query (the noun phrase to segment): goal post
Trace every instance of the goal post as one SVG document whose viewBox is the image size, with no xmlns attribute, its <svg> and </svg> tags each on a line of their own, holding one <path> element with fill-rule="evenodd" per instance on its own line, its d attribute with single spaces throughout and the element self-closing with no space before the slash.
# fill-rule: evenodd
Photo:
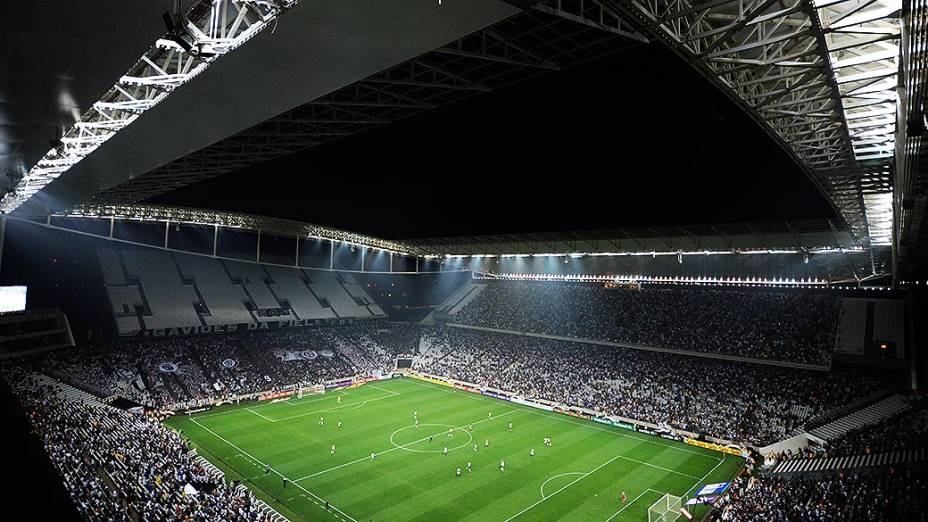
<svg viewBox="0 0 928 522">
<path fill-rule="evenodd" d="M 302 386 L 298 388 L 297 395 L 297 399 L 302 399 L 304 396 L 321 394 L 325 392 L 325 389 L 323 385 L 314 385 L 312 386 Z"/>
<path fill-rule="evenodd" d="M 668 493 L 663 495 L 660 499 L 651 505 L 648 510 L 648 522 L 672 522 L 677 520 L 681 517 L 682 497 L 676 496 Z"/>
</svg>

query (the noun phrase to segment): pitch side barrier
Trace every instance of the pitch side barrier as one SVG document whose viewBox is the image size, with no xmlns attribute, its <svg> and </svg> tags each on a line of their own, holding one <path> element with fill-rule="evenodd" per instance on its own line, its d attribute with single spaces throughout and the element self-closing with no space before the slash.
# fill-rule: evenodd
<svg viewBox="0 0 928 522">
<path fill-rule="evenodd" d="M 406 374 L 415 379 L 447 387 L 511 402 L 547 411 L 555 412 L 590 421 L 665 439 L 684 443 L 724 453 L 747 458 L 749 454 L 748 448 L 727 440 L 707 436 L 681 430 L 677 430 L 619 416 L 611 415 L 593 410 L 542 399 L 528 399 L 512 393 L 490 387 L 482 386 L 428 373 L 411 371 Z"/>
</svg>

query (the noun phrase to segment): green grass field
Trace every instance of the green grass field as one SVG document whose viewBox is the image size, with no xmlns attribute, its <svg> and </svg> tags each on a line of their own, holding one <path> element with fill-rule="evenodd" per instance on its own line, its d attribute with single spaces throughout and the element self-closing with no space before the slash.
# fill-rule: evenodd
<svg viewBox="0 0 928 522">
<path fill-rule="evenodd" d="M 647 520 L 647 508 L 667 492 L 683 496 L 706 483 L 730 480 L 742 466 L 742 459 L 721 453 L 407 378 L 369 383 L 357 388 L 281 402 L 226 406 L 193 416 L 174 416 L 166 424 L 182 431 L 203 456 L 227 473 L 227 478 L 242 480 L 253 492 L 291 520 L 401 521 L 406 520 Z M 618 497 L 625 490 L 628 501 L 623 507 Z M 552 437 L 552 447 L 543 446 L 543 437 Z M 419 426 L 414 427 L 413 410 L 418 410 Z M 504 473 L 498 468 L 501 458 L 506 462 Z M 323 501 L 331 503 L 329 513 L 323 509 Z M 463 469 L 461 478 L 454 476 L 457 467 Z M 470 460 L 473 472 L 464 470 Z M 282 476 L 292 481 L 284 487 Z"/>
</svg>

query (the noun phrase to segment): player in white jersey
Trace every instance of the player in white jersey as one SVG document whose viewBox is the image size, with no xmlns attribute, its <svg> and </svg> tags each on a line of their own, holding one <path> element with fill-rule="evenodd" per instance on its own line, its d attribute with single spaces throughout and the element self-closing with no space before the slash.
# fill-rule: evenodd
<svg viewBox="0 0 928 522">
<path fill-rule="evenodd" d="M 324 417 L 320 417 L 319 421 L 319 425 L 322 426 L 324 425 Z"/>
<path fill-rule="evenodd" d="M 534 448 L 530 449 L 530 457 L 534 457 L 535 455 L 534 449 L 532 449 Z"/>
<path fill-rule="evenodd" d="M 330 454 L 334 455 L 336 452 L 336 447 L 333 443 L 332 447 L 331 445 Z"/>
<path fill-rule="evenodd" d="M 461 469 L 462 468 L 458 467 L 456 469 L 456 477 L 459 478 L 461 477 Z"/>
<path fill-rule="evenodd" d="M 478 447 L 477 443 L 474 443 L 473 448 L 474 452 L 477 452 L 478 451 Z"/>
<path fill-rule="evenodd" d="M 376 453 L 372 452 L 370 456 L 371 461 L 374 461 L 376 456 Z"/>
<path fill-rule="evenodd" d="M 467 472 L 472 472 L 472 464 L 469 460 L 466 467 Z"/>
<path fill-rule="evenodd" d="M 502 460 L 500 462 L 500 471 L 503 472 L 504 472 L 505 468 L 505 462 L 506 461 Z"/>
<path fill-rule="evenodd" d="M 448 453 L 448 449 L 446 445 L 445 447 L 443 447 L 442 453 L 443 455 L 447 455 Z"/>
</svg>

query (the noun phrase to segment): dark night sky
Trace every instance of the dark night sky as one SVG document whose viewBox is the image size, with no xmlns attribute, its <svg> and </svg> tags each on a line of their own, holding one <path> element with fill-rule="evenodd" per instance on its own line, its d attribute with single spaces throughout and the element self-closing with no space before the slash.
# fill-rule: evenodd
<svg viewBox="0 0 928 522">
<path fill-rule="evenodd" d="M 161 203 L 239 211 L 295 219 L 393 238 L 777 220 L 833 217 L 833 211 L 799 167 L 755 124 L 722 94 L 662 46 L 642 46 L 362 133 L 188 187 L 152 200 Z"/>
</svg>

